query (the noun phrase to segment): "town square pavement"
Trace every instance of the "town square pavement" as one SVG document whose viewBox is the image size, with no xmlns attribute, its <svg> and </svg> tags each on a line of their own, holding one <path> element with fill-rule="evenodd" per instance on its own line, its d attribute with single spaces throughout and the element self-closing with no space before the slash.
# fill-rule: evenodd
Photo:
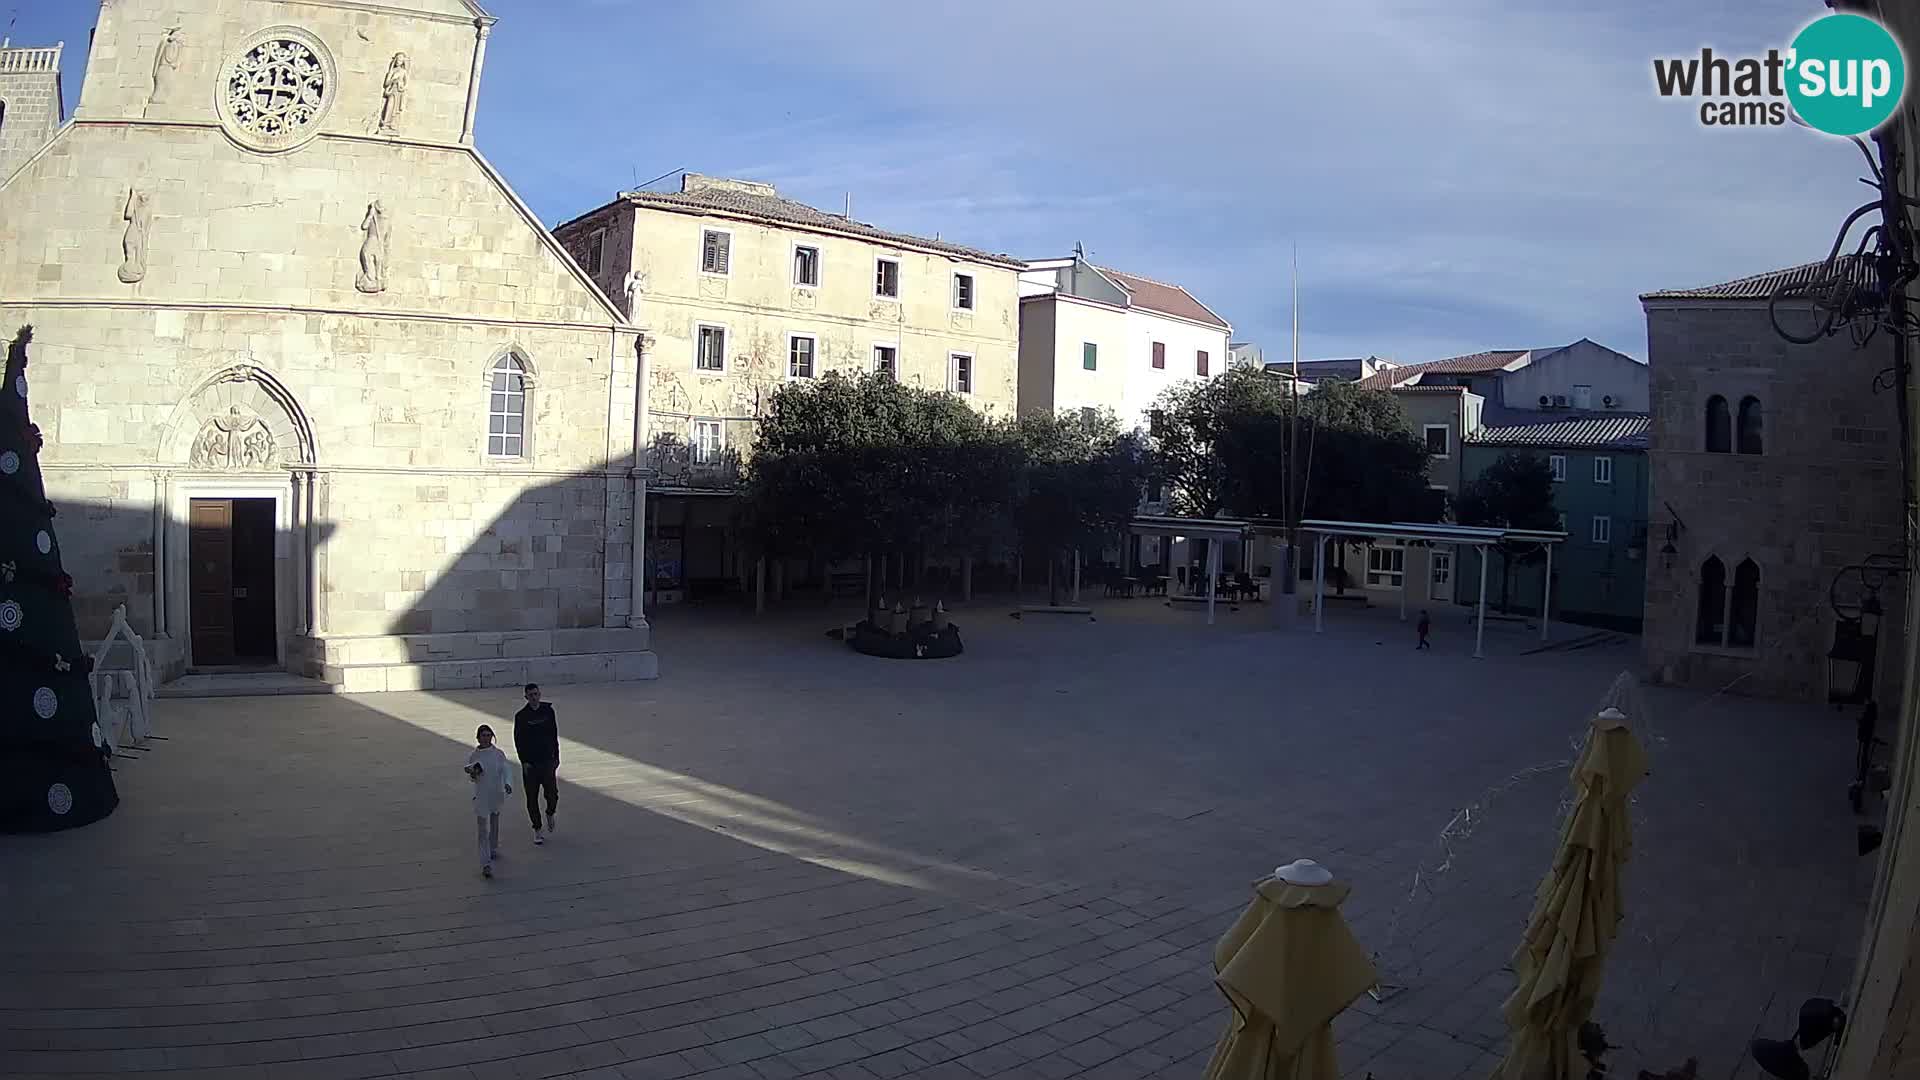
<svg viewBox="0 0 1920 1080">
<path fill-rule="evenodd" d="M 1364 998 L 1337 1023 L 1342 1069 L 1381 1080 L 1485 1076 L 1501 1052 L 1508 959 L 1550 858 L 1572 744 L 1615 675 L 1636 665 L 1631 638 L 1535 654 L 1525 627 L 1496 626 L 1478 662 L 1461 616 L 1441 617 L 1430 654 L 1391 613 L 1332 613 L 1324 636 L 1272 630 L 1262 607 L 1222 612 L 1218 626 L 1147 599 L 1098 603 L 1099 618 L 1008 617 L 1005 603 L 960 612 L 970 651 L 958 660 L 923 663 L 862 658 L 824 635 L 834 618 L 811 605 L 768 614 L 670 610 L 656 622 L 663 677 L 656 683 L 548 688 L 564 734 L 559 834 L 537 849 L 514 799 L 495 880 L 478 875 L 461 763 L 479 721 L 505 732 L 518 690 L 159 701 L 156 742 L 117 764 L 124 804 L 110 820 L 72 833 L 0 839 L 0 1075 L 239 1078 L 488 1077 L 1197 1077 L 1227 1015 L 1209 970 L 1210 948 L 1275 864 L 1312 856 L 1355 885 L 1345 911 L 1389 986 L 1381 1001 Z M 1628 913 L 1597 1017 L 1613 1039 L 1616 1075 L 1701 1059 L 1701 1077 L 1753 1076 L 1743 1046 L 1755 1034 L 1784 1035 L 1803 996 L 1845 993 L 1873 862 L 1853 853 L 1850 718 L 1720 694 L 1647 691 L 1650 775 L 1638 800 Z"/>
</svg>

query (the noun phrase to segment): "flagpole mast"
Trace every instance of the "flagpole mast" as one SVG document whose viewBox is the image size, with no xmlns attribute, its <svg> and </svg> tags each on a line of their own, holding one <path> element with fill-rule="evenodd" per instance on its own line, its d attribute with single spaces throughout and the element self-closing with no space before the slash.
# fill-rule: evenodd
<svg viewBox="0 0 1920 1080">
<path fill-rule="evenodd" d="M 1284 561 L 1287 577 L 1283 585 L 1283 595 L 1291 595 L 1297 591 L 1299 550 L 1298 533 L 1302 509 L 1296 482 L 1298 455 L 1297 421 L 1298 417 L 1299 311 L 1296 242 L 1290 259 L 1292 286 L 1291 380 L 1288 389 L 1288 430 L 1289 446 L 1286 458 L 1286 487 L 1283 507 L 1287 520 L 1287 557 Z"/>
</svg>

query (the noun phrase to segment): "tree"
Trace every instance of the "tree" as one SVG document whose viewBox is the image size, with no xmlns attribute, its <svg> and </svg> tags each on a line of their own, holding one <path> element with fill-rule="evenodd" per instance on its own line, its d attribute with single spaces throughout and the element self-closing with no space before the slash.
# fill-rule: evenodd
<svg viewBox="0 0 1920 1080">
<path fill-rule="evenodd" d="M 1021 416 L 1012 426 L 1012 435 L 1020 450 L 1019 480 L 1013 498 L 1013 518 L 1022 540 L 1048 552 L 1049 604 L 1059 605 L 1057 566 L 1062 555 L 1115 534 L 1133 517 L 1147 473 L 1144 447 L 1136 434 L 1120 432 L 1111 412 L 1101 412 L 1090 419 L 1076 413 L 1035 413 Z"/>
<path fill-rule="evenodd" d="M 1258 369 L 1236 368 L 1211 379 L 1177 384 L 1164 390 L 1156 401 L 1149 436 L 1154 476 L 1168 487 L 1176 513 L 1212 518 L 1230 506 L 1238 513 L 1249 512 L 1231 501 L 1253 496 L 1248 479 L 1261 474 L 1259 454 L 1271 454 L 1276 444 L 1284 448 L 1284 439 L 1274 440 L 1272 432 L 1276 423 L 1283 426 L 1288 388 L 1285 382 Z"/>
<path fill-rule="evenodd" d="M 789 383 L 772 393 L 746 473 L 744 515 L 750 537 L 766 552 L 836 558 L 857 555 L 902 557 L 937 550 L 973 551 L 1004 511 L 1016 470 L 1016 454 L 998 430 L 955 396 L 902 385 L 882 374 L 853 378 L 830 372 L 819 379 Z M 867 591 L 870 604 L 877 594 L 870 575 Z"/>
<path fill-rule="evenodd" d="M 27 352 L 32 327 L 22 327 L 8 348 L 0 400 L 0 560 L 0 832 L 53 831 L 87 824 L 109 815 L 119 804 L 87 677 L 92 660 L 82 652 L 71 599 L 72 580 L 65 572 L 38 461 L 42 440 L 28 413 Z"/>
<path fill-rule="evenodd" d="M 1511 451 L 1504 453 L 1463 489 L 1456 504 L 1458 520 L 1465 525 L 1547 531 L 1559 529 L 1558 513 L 1554 504 L 1554 483 L 1551 465 L 1539 456 Z M 1500 606 L 1502 611 L 1507 611 L 1512 564 L 1536 561 L 1543 549 L 1539 544 L 1503 542 L 1493 546 L 1502 559 Z"/>
</svg>

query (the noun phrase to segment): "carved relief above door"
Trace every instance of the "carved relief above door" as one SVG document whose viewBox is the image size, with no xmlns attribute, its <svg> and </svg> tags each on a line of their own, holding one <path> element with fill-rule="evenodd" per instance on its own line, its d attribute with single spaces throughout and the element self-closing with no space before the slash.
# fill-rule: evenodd
<svg viewBox="0 0 1920 1080">
<path fill-rule="evenodd" d="M 242 405 L 232 404 L 225 413 L 207 419 L 194 443 L 189 459 L 189 466 L 196 468 L 234 470 L 255 470 L 269 468 L 274 460 L 274 441 L 272 433 L 258 415 Z"/>
<path fill-rule="evenodd" d="M 294 398 L 274 376 L 257 366 L 246 364 L 228 367 L 203 380 L 174 411 L 160 459 L 196 470 L 213 472 L 270 472 L 289 466 L 316 464 L 316 453 L 310 424 Z"/>
</svg>

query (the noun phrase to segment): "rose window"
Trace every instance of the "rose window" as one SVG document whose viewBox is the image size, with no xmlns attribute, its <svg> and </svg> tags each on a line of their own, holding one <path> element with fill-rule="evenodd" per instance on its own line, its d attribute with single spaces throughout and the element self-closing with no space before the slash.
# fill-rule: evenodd
<svg viewBox="0 0 1920 1080">
<path fill-rule="evenodd" d="M 219 98 L 220 111 L 228 131 L 239 141 L 255 149 L 270 151 L 291 149 L 315 135 L 331 103 L 335 87 L 333 62 L 324 45 L 312 35 L 293 27 L 277 27 L 258 34 L 228 66 Z"/>
</svg>

